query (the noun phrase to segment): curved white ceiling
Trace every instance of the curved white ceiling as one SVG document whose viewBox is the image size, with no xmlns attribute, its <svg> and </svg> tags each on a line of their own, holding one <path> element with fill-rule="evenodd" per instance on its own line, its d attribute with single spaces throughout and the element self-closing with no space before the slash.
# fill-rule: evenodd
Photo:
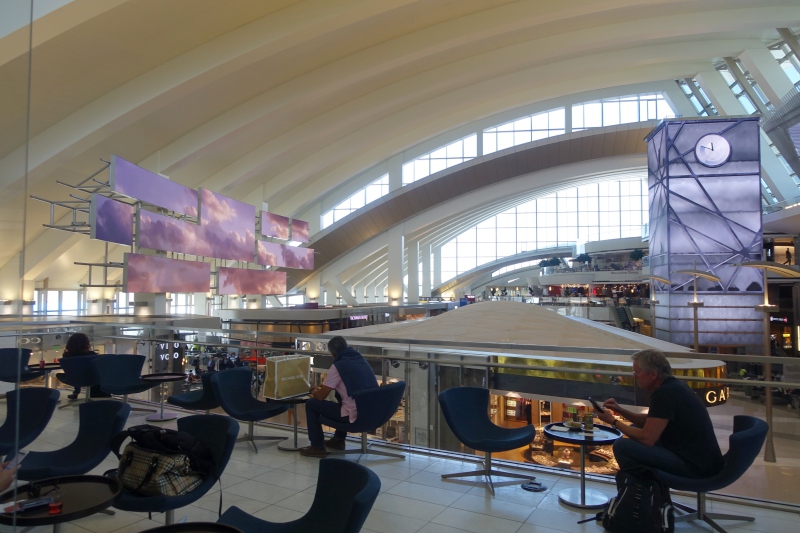
<svg viewBox="0 0 800 533">
<path fill-rule="evenodd" d="M 252 203 L 268 202 L 272 211 L 296 216 L 355 174 L 443 132 L 502 111 L 563 95 L 631 84 L 692 76 L 721 58 L 777 38 L 775 28 L 800 26 L 798 0 L 575 0 L 560 2 L 489 0 L 195 0 L 76 0 L 34 21 L 28 178 L 25 184 L 27 73 L 27 27 L 0 38 L 0 221 L 4 230 L 22 228 L 24 193 L 66 199 L 69 191 L 55 187 L 55 179 L 75 183 L 100 167 L 99 159 L 117 154 L 192 187 L 203 186 Z M 47 205 L 27 201 L 26 241 L 38 239 L 48 218 Z M 22 247 L 21 235 L 14 234 L 0 252 L 0 267 Z"/>
</svg>

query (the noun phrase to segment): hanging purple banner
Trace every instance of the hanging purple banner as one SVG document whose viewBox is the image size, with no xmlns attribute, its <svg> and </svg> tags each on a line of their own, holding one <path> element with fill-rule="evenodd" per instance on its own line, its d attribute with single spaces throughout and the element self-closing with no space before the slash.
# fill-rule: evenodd
<svg viewBox="0 0 800 533">
<path fill-rule="evenodd" d="M 193 217 L 197 217 L 198 207 L 198 198 L 197 191 L 179 184 L 149 171 L 115 155 L 111 159 L 109 179 L 109 184 L 112 191 L 174 212 Z"/>
</svg>

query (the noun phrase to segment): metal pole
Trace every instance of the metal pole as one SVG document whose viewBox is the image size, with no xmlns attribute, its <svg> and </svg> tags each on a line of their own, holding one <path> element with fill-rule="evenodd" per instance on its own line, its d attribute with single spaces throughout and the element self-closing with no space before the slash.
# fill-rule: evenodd
<svg viewBox="0 0 800 533">
<path fill-rule="evenodd" d="M 580 478 L 581 484 L 581 505 L 584 506 L 586 505 L 585 497 L 586 499 L 585 486 L 585 450 L 586 446 L 583 442 L 580 446 L 580 466 L 581 474 Z"/>
<path fill-rule="evenodd" d="M 763 313 L 763 352 L 765 359 L 763 366 L 764 373 L 765 393 L 765 412 L 768 429 L 765 445 L 764 461 L 773 463 L 776 462 L 776 457 L 773 438 L 773 411 L 772 390 L 770 383 L 772 379 L 771 374 L 771 363 L 770 359 L 771 355 L 770 318 L 770 310 L 775 307 L 769 305 L 768 286 L 768 274 L 766 269 L 763 270 L 764 305 L 760 306 Z"/>
<path fill-rule="evenodd" d="M 652 299 L 652 294 L 653 288 L 651 284 L 651 296 L 650 305 L 651 313 L 650 317 L 651 329 L 651 337 L 656 338 L 656 324 L 655 320 L 656 315 L 655 310 L 656 310 L 656 306 L 659 302 L 658 300 Z"/>
</svg>

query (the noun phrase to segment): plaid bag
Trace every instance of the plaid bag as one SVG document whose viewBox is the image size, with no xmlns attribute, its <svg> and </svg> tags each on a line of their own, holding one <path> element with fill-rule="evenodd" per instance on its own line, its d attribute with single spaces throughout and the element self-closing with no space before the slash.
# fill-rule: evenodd
<svg viewBox="0 0 800 533">
<path fill-rule="evenodd" d="M 125 490 L 144 496 L 175 496 L 187 493 L 201 485 L 207 476 L 216 476 L 213 458 L 208 447 L 189 433 L 162 428 L 150 425 L 141 425 L 132 427 L 116 435 L 111 442 L 111 450 L 120 460 L 119 467 L 115 475 L 119 479 Z M 122 442 L 129 437 L 133 440 L 119 453 Z"/>
<path fill-rule="evenodd" d="M 124 489 L 145 496 L 177 496 L 190 492 L 203 483 L 204 476 L 192 470 L 190 458 L 184 453 L 166 454 L 145 449 L 131 443 L 126 446 L 121 456 L 118 475 Z"/>
</svg>

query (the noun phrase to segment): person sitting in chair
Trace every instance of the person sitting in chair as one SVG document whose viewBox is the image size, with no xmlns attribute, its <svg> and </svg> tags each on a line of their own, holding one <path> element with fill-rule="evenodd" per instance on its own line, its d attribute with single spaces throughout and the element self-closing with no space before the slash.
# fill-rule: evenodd
<svg viewBox="0 0 800 533">
<path fill-rule="evenodd" d="M 688 385 L 673 377 L 670 363 L 662 352 L 652 349 L 646 349 L 633 354 L 633 374 L 639 388 L 652 392 L 648 414 L 636 413 L 621 407 L 614 398 L 604 401 L 604 411 L 597 413 L 599 419 L 615 427 L 628 438 L 615 441 L 613 447 L 614 454 L 621 470 L 639 473 L 655 469 L 688 478 L 703 478 L 712 476 L 721 471 L 724 465 L 722 456 L 707 409 L 700 399 Z M 616 412 L 634 425 L 619 423 L 610 411 Z"/>
<path fill-rule="evenodd" d="M 328 340 L 328 349 L 334 359 L 323 384 L 309 389 L 312 396 L 305 405 L 309 440 L 311 444 L 299 450 L 301 455 L 312 457 L 325 457 L 328 453 L 326 448 L 341 450 L 345 449 L 346 431 L 336 430 L 332 438 L 325 440 L 321 422 L 319 421 L 320 415 L 334 421 L 354 423 L 357 418 L 356 404 L 352 396 L 355 392 L 378 386 L 373 370 L 359 352 L 348 346 L 346 340 L 339 335 Z M 332 391 L 336 392 L 338 403 L 325 400 Z"/>
<path fill-rule="evenodd" d="M 97 353 L 92 350 L 92 346 L 88 336 L 82 333 L 73 333 L 68 340 L 64 351 L 61 357 L 66 357 L 90 355 L 97 355 Z M 69 400 L 77 400 L 81 391 L 81 387 L 75 387 L 73 394 L 68 395 Z"/>
</svg>

